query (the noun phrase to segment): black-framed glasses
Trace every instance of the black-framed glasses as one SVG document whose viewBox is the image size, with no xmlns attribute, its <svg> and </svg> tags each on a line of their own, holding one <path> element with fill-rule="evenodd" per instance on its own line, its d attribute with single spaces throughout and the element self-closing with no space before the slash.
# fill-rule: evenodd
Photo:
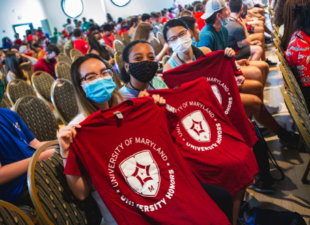
<svg viewBox="0 0 310 225">
<path fill-rule="evenodd" d="M 171 43 L 172 43 L 176 41 L 177 39 L 185 36 L 185 34 L 186 36 L 188 32 L 186 31 L 188 30 L 185 30 L 181 31 L 177 36 L 173 36 L 167 41 Z"/>
<path fill-rule="evenodd" d="M 101 72 L 101 74 L 94 73 L 90 73 L 86 75 L 80 79 L 80 82 L 84 80 L 87 83 L 91 82 L 95 80 L 100 77 L 105 78 L 112 78 L 113 76 L 113 74 L 111 70 L 110 69 L 106 69 Z"/>
</svg>

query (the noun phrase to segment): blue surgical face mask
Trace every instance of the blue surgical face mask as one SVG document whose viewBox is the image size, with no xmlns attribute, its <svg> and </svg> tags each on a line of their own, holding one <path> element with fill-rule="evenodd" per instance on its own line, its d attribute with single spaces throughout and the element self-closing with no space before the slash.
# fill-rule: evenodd
<svg viewBox="0 0 310 225">
<path fill-rule="evenodd" d="M 105 103 L 110 100 L 114 90 L 115 90 L 116 86 L 116 85 L 113 80 L 112 77 L 104 78 L 100 77 L 95 80 L 81 86 L 85 87 L 86 97 L 87 98 L 97 103 L 101 104 Z"/>
<path fill-rule="evenodd" d="M 221 15 L 221 16 L 224 20 L 223 22 L 222 20 L 222 25 L 225 26 L 227 25 L 229 21 L 229 17 L 226 18 Z"/>
</svg>

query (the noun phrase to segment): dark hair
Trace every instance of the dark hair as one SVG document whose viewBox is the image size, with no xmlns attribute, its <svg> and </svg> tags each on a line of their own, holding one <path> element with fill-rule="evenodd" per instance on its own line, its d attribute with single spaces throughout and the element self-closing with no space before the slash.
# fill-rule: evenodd
<svg viewBox="0 0 310 225">
<path fill-rule="evenodd" d="M 172 13 L 173 12 L 173 8 L 171 8 L 167 10 L 169 11 L 167 12 Z"/>
<path fill-rule="evenodd" d="M 195 12 L 199 12 L 197 11 L 203 12 L 203 5 L 201 3 L 197 3 L 195 6 Z"/>
<path fill-rule="evenodd" d="M 153 46 L 148 42 L 144 40 L 136 40 L 131 42 L 127 45 L 126 45 L 123 51 L 122 56 L 123 62 L 129 63 L 129 56 L 131 52 L 132 47 L 133 47 L 137 44 L 143 43 L 144 44 L 149 44 L 153 49 Z M 124 83 L 128 83 L 130 80 L 130 76 L 126 71 L 124 66 L 123 64 L 120 70 L 120 75 L 121 79 Z"/>
<path fill-rule="evenodd" d="M 88 38 L 89 46 L 90 46 L 90 50 L 96 50 L 103 59 L 108 60 L 110 59 L 110 54 L 105 48 L 105 47 L 100 44 L 95 36 L 97 34 L 101 34 L 99 33 L 95 33 L 91 34 Z"/>
<path fill-rule="evenodd" d="M 79 29 L 75 29 L 73 32 L 74 36 L 76 37 L 80 37 L 82 33 L 83 32 Z"/>
<path fill-rule="evenodd" d="M 138 18 L 137 17 L 133 17 L 130 22 L 130 27 L 134 26 L 133 25 L 133 24 L 138 22 Z M 137 27 L 137 24 L 136 25 Z"/>
<path fill-rule="evenodd" d="M 19 36 L 19 33 L 17 33 L 14 35 L 15 37 Z"/>
<path fill-rule="evenodd" d="M 121 28 L 120 29 L 122 30 L 126 29 L 125 23 L 126 25 L 127 23 L 126 19 L 125 21 L 124 19 L 121 23 Z"/>
<path fill-rule="evenodd" d="M 27 79 L 24 75 L 24 74 L 21 68 L 20 67 L 19 61 L 17 57 L 15 52 L 8 51 L 6 54 L 5 61 L 6 68 L 8 72 L 10 71 L 16 75 L 15 79 L 21 79 L 26 81 Z M 8 83 L 7 82 L 7 74 L 9 73 L 6 73 L 4 78 L 4 86 L 6 87 Z"/>
<path fill-rule="evenodd" d="M 230 0 L 229 3 L 230 11 L 233 13 L 239 13 L 242 7 L 242 0 Z"/>
<path fill-rule="evenodd" d="M 276 26 L 280 26 L 283 25 L 284 21 L 283 13 L 285 2 L 286 4 L 286 0 L 278 0 L 275 6 L 274 13 L 274 23 Z"/>
<path fill-rule="evenodd" d="M 89 28 L 89 32 L 91 33 L 97 30 L 98 31 L 100 31 L 100 27 L 97 25 L 90 25 Z"/>
<path fill-rule="evenodd" d="M 107 24 L 106 23 L 103 27 L 103 30 L 106 31 L 113 31 L 114 29 L 113 25 Z"/>
<path fill-rule="evenodd" d="M 46 39 L 48 38 L 45 36 L 43 36 L 39 38 L 37 42 L 38 43 L 40 44 Z"/>
<path fill-rule="evenodd" d="M 192 4 L 192 5 L 194 8 L 197 4 L 201 4 L 201 1 L 194 1 Z"/>
<path fill-rule="evenodd" d="M 186 22 L 186 24 L 191 31 L 194 32 L 196 21 L 197 23 L 197 19 L 193 17 L 189 16 L 185 16 L 178 18 L 183 21 L 185 24 Z"/>
<path fill-rule="evenodd" d="M 124 20 L 120 17 L 119 17 L 117 22 L 118 24 L 122 22 Z"/>
<path fill-rule="evenodd" d="M 186 9 L 189 11 L 193 12 L 194 11 L 194 7 L 190 6 Z"/>
<path fill-rule="evenodd" d="M 213 25 L 216 21 L 216 17 L 218 13 L 222 13 L 222 10 L 224 9 L 222 9 L 218 11 L 213 13 L 210 17 L 205 20 L 206 25 L 207 24 L 209 24 Z"/>
<path fill-rule="evenodd" d="M 187 29 L 188 29 L 188 28 L 187 24 L 183 21 L 179 19 L 171 19 L 173 20 L 169 20 L 165 25 L 163 29 L 163 35 L 165 40 L 168 41 L 167 38 L 167 33 L 169 29 L 174 27 L 181 26 Z"/>
<path fill-rule="evenodd" d="M 68 25 L 69 24 L 71 23 L 71 19 L 69 17 L 67 20 Z"/>
<path fill-rule="evenodd" d="M 107 20 L 109 23 L 109 21 L 113 22 L 114 21 L 113 18 L 110 13 L 107 13 L 106 17 L 107 15 Z"/>
<path fill-rule="evenodd" d="M 144 22 L 152 17 L 148 14 L 144 13 L 141 17 L 142 22 Z"/>
<path fill-rule="evenodd" d="M 296 12 L 293 14 L 297 15 L 295 17 L 296 25 L 296 29 L 299 29 L 305 32 L 306 34 L 306 35 L 310 36 L 310 2 L 303 6 L 297 6 L 296 4 L 294 11 Z"/>
<path fill-rule="evenodd" d="M 166 10 L 162 10 L 161 12 L 162 16 L 165 16 L 163 15 L 167 13 Z"/>
<path fill-rule="evenodd" d="M 152 18 L 160 18 L 160 12 L 152 12 L 151 15 Z"/>
<path fill-rule="evenodd" d="M 89 19 L 90 22 L 94 22 L 94 20 L 93 19 Z"/>
<path fill-rule="evenodd" d="M 32 31 L 31 30 L 27 30 L 26 32 L 26 36 L 33 34 L 32 33 Z"/>
<path fill-rule="evenodd" d="M 56 56 L 58 56 L 60 52 L 60 50 L 58 49 L 59 48 L 54 45 L 48 45 L 46 50 L 48 53 L 49 54 L 53 52 L 57 53 L 56 54 Z"/>
</svg>

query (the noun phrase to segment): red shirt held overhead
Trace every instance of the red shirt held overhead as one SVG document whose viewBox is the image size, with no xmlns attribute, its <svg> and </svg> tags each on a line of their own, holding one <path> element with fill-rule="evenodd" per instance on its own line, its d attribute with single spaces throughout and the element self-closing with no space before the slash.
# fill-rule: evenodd
<svg viewBox="0 0 310 225">
<path fill-rule="evenodd" d="M 164 107 L 156 105 L 153 99 L 149 97 L 131 99 L 107 110 L 101 110 L 93 114 L 81 123 L 81 128 L 77 130 L 76 137 L 71 145 L 64 173 L 71 175 L 81 175 L 76 157 L 80 160 L 82 165 L 86 170 L 101 198 L 119 225 L 137 224 L 141 225 L 158 224 L 178 224 L 183 225 L 187 224 L 204 225 L 226 225 L 230 224 L 227 218 L 224 214 L 202 188 L 197 179 L 193 174 L 180 154 L 175 148 L 170 135 L 178 121 L 178 117 Z M 118 119 L 117 115 L 122 115 L 123 119 Z"/>
<path fill-rule="evenodd" d="M 34 72 L 39 71 L 44 71 L 48 73 L 52 76 L 53 76 L 54 79 L 56 79 L 55 66 L 57 62 L 53 63 L 55 64 L 45 62 L 44 58 L 41 58 L 37 60 L 39 61 L 34 65 Z"/>
<path fill-rule="evenodd" d="M 87 42 L 85 40 L 81 39 L 76 39 L 78 40 L 74 40 L 74 48 L 78 50 L 84 55 L 86 55 L 89 48 L 89 46 Z"/>
<path fill-rule="evenodd" d="M 202 182 L 219 186 L 227 190 L 234 195 L 243 188 L 252 183 L 254 177 L 259 171 L 255 156 L 251 148 L 249 148 L 240 134 L 231 123 L 225 113 L 206 78 L 202 77 L 199 79 L 186 83 L 175 89 L 149 90 L 149 94 L 158 94 L 164 98 L 168 104 L 174 108 L 180 120 L 173 134 L 176 140 L 176 145 L 195 175 Z"/>
</svg>

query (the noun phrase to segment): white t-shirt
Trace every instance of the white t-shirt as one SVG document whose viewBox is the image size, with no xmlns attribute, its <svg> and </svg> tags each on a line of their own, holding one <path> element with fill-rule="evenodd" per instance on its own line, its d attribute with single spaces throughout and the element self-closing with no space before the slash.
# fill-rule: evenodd
<svg viewBox="0 0 310 225">
<path fill-rule="evenodd" d="M 117 225 L 117 223 L 102 200 L 99 194 L 93 185 L 92 184 L 91 193 L 92 197 L 94 198 L 100 210 L 101 214 L 103 218 L 101 224 L 108 225 Z M 79 124 L 86 119 L 84 115 L 81 113 L 75 117 L 69 124 L 70 125 L 75 124 Z"/>
<path fill-rule="evenodd" d="M 75 28 L 74 27 L 72 24 L 68 24 L 64 27 L 65 29 L 66 31 L 67 29 L 68 34 L 69 34 L 74 31 Z"/>
</svg>

